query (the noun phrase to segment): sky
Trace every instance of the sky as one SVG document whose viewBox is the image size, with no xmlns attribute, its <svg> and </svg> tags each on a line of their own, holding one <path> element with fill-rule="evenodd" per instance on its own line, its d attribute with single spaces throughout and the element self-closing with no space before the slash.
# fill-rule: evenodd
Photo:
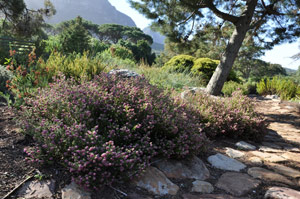
<svg viewBox="0 0 300 199">
<path fill-rule="evenodd" d="M 261 58 L 262 60 L 273 63 L 280 64 L 284 67 L 297 70 L 300 65 L 300 60 L 296 61 L 290 58 L 292 56 L 300 52 L 300 40 L 299 38 L 298 42 L 292 43 L 291 44 L 287 43 L 281 45 L 275 46 L 272 50 L 266 51 L 265 55 Z M 134 9 L 130 7 L 129 3 L 125 0 L 109 0 L 109 1 L 112 5 L 116 7 L 117 10 L 124 13 L 132 18 L 135 22 L 138 27 L 142 29 L 148 26 L 151 22 L 151 20 L 146 19 L 146 18 Z"/>
</svg>

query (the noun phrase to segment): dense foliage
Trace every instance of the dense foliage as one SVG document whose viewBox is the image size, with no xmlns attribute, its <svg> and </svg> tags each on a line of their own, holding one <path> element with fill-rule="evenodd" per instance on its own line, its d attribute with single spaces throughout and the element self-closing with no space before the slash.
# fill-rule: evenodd
<svg viewBox="0 0 300 199">
<path fill-rule="evenodd" d="M 124 79 L 117 77 L 110 77 L 104 73 L 90 82 L 85 82 L 81 84 L 77 84 L 72 80 L 59 79 L 48 88 L 38 90 L 33 98 L 26 98 L 25 106 L 22 106 L 21 118 L 27 133 L 33 136 L 37 144 L 37 148 L 28 152 L 33 162 L 56 162 L 65 165 L 78 183 L 87 188 L 95 189 L 104 184 L 110 184 L 114 182 L 138 175 L 148 165 L 153 156 L 159 156 L 181 158 L 194 153 L 198 153 L 203 145 L 205 137 L 201 130 L 197 120 L 198 116 L 196 111 L 189 110 L 179 101 L 173 99 L 162 90 L 152 86 L 145 80 L 141 78 L 133 79 Z"/>
<path fill-rule="evenodd" d="M 300 99 L 300 86 L 294 82 L 290 79 L 283 78 L 278 76 L 271 78 L 265 78 L 260 81 L 257 85 L 257 92 L 261 95 L 275 94 L 279 95 L 282 100 Z"/>
<path fill-rule="evenodd" d="M 194 65 L 195 58 L 191 56 L 187 55 L 179 55 L 172 57 L 168 62 L 164 64 L 163 69 L 167 70 L 171 72 L 186 73 L 190 73 L 191 70 Z"/>
</svg>

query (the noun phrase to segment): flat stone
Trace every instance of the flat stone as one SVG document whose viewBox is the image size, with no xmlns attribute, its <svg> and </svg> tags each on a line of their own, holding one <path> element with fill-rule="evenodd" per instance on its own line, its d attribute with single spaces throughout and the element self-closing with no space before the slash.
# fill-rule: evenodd
<svg viewBox="0 0 300 199">
<path fill-rule="evenodd" d="M 247 193 L 253 189 L 257 187 L 258 187 L 261 182 L 258 180 L 254 179 L 248 175 L 243 173 L 229 172 L 224 174 L 219 178 L 219 179 L 216 185 L 216 187 L 217 187 L 224 190 L 229 193 L 235 196 L 241 196 Z"/>
<path fill-rule="evenodd" d="M 290 152 L 298 152 L 299 154 L 300 150 L 300 149 L 292 146 L 286 146 L 285 145 L 284 150 L 286 150 Z"/>
<path fill-rule="evenodd" d="M 300 171 L 287 167 L 283 165 L 277 164 L 273 164 L 269 163 L 271 164 L 267 164 L 268 168 L 269 168 L 275 171 L 276 172 L 284 175 L 287 176 L 294 178 L 296 178 L 300 177 Z"/>
<path fill-rule="evenodd" d="M 196 195 L 188 194 L 184 194 L 182 195 L 183 199 L 249 199 L 247 198 L 235 197 L 230 195 L 224 194 L 208 194 Z"/>
<path fill-rule="evenodd" d="M 300 163 L 300 157 L 299 153 L 297 153 L 287 152 L 283 154 L 282 157 L 286 158 L 287 161 L 293 161 L 299 163 Z"/>
<path fill-rule="evenodd" d="M 42 199 L 40 198 L 50 199 L 54 198 L 54 195 L 53 195 L 55 188 L 55 181 L 53 180 L 42 181 L 38 181 L 34 180 L 36 181 L 30 181 L 24 184 L 18 192 L 18 196 L 27 199 Z"/>
<path fill-rule="evenodd" d="M 203 180 L 208 179 L 210 175 L 209 171 L 206 167 L 202 160 L 201 161 L 198 157 L 194 156 L 192 159 L 183 161 L 171 160 L 164 160 L 159 162 L 154 165 L 165 174 L 168 178 L 183 179 L 190 179 Z"/>
<path fill-rule="evenodd" d="M 279 149 L 277 149 L 265 146 L 261 146 L 260 148 L 259 146 L 259 151 L 268 152 L 275 153 L 279 153 L 282 152 L 280 153 L 285 152 L 283 150 Z"/>
<path fill-rule="evenodd" d="M 72 182 L 72 183 L 68 185 L 64 188 L 62 190 L 62 199 L 91 199 L 91 194 L 82 189 L 74 182 Z"/>
<path fill-rule="evenodd" d="M 156 195 L 160 195 L 160 196 L 169 194 L 170 195 L 176 195 L 179 189 L 179 187 L 173 183 L 165 176 L 163 172 L 154 167 L 149 167 L 141 177 L 134 181 L 134 184 L 139 187 L 143 188 Z"/>
<path fill-rule="evenodd" d="M 289 188 L 283 187 L 272 187 L 268 189 L 264 197 L 266 199 L 299 199 L 300 197 L 300 192 Z"/>
<path fill-rule="evenodd" d="M 256 150 L 256 147 L 255 146 L 243 141 L 239 141 L 241 142 L 237 142 L 235 145 L 240 149 L 245 150 Z"/>
<path fill-rule="evenodd" d="M 224 170 L 233 171 L 239 171 L 246 168 L 246 165 L 236 160 L 226 156 L 219 153 L 218 154 L 208 157 L 208 161 L 213 167 Z"/>
<path fill-rule="evenodd" d="M 214 187 L 209 183 L 204 181 L 200 181 L 199 180 L 195 181 L 192 183 L 193 185 L 191 192 L 206 193 L 212 193 L 214 191 Z"/>
<path fill-rule="evenodd" d="M 275 154 L 271 153 L 262 152 L 258 151 L 252 151 L 251 153 L 255 156 L 259 157 L 260 158 L 264 161 L 273 162 L 281 162 L 286 161 L 286 158 L 285 158 L 280 155 Z"/>
<path fill-rule="evenodd" d="M 248 169 L 248 174 L 253 177 L 256 178 L 266 181 L 271 182 L 277 182 L 286 184 L 290 185 L 294 185 L 294 183 L 285 177 L 281 175 L 266 169 L 258 167 L 253 167 Z"/>
<path fill-rule="evenodd" d="M 228 147 L 226 147 L 226 153 L 229 157 L 234 158 L 239 158 L 244 156 L 245 154 L 245 153 Z"/>
<path fill-rule="evenodd" d="M 251 157 L 247 160 L 253 164 L 258 165 L 256 166 L 261 166 L 263 164 L 263 160 L 262 162 L 261 158 L 257 157 Z"/>
</svg>

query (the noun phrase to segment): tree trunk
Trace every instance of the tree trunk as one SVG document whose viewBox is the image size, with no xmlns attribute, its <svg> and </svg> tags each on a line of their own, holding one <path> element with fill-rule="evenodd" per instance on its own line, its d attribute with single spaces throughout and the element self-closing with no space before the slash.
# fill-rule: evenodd
<svg viewBox="0 0 300 199">
<path fill-rule="evenodd" d="M 248 30 L 250 26 L 256 5 L 257 5 L 257 0 L 248 1 L 247 6 L 245 10 L 241 16 L 239 20 L 235 25 L 235 29 L 230 39 L 225 51 L 222 56 L 219 64 L 216 69 L 207 86 L 206 90 L 209 94 L 214 95 L 219 95 L 228 76 L 235 60 L 238 54 L 240 48 L 242 44 Z"/>
</svg>

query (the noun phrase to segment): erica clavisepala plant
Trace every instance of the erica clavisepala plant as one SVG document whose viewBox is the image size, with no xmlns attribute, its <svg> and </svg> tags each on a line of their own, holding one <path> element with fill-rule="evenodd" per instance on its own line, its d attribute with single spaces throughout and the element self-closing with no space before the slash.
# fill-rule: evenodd
<svg viewBox="0 0 300 199">
<path fill-rule="evenodd" d="M 158 156 L 174 158 L 182 158 L 192 154 L 198 153 L 203 146 L 205 137 L 200 126 L 197 111 L 189 108 L 179 100 L 175 100 L 162 90 L 152 86 L 143 78 L 126 79 L 102 74 L 93 80 L 78 84 L 74 80 L 61 77 L 54 83 L 49 85 L 50 88 L 38 89 L 33 98 L 25 98 L 25 105 L 21 107 L 22 111 L 20 118 L 23 122 L 22 127 L 35 139 L 37 144 L 35 150 L 28 150 L 29 160 L 36 163 L 44 163 L 59 162 L 69 169 L 75 181 L 88 189 L 97 189 L 101 185 L 110 184 L 114 182 L 128 179 L 137 175 L 148 166 L 154 156 Z"/>
</svg>

